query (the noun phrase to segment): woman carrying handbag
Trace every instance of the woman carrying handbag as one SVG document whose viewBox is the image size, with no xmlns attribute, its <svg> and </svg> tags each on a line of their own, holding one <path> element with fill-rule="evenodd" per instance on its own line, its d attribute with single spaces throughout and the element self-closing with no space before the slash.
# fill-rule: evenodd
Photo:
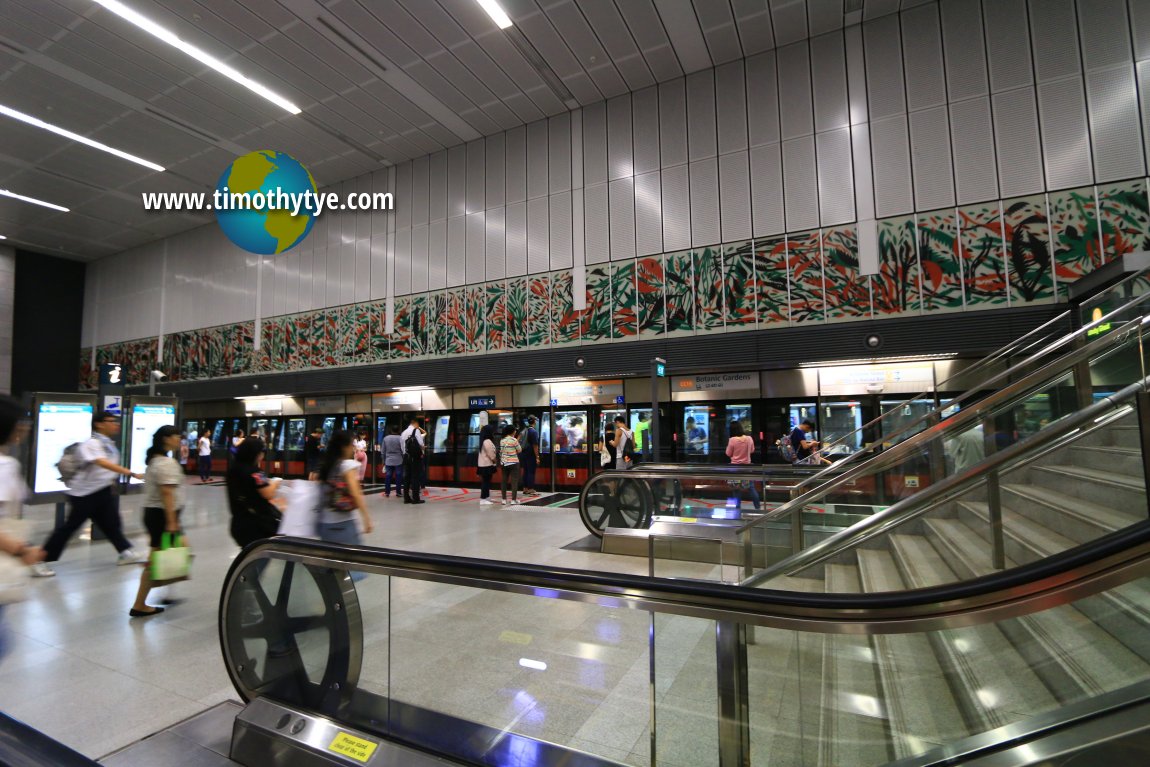
<svg viewBox="0 0 1150 767">
<path fill-rule="evenodd" d="M 488 424 L 483 426 L 480 432 L 480 448 L 477 460 L 477 472 L 481 479 L 481 493 L 479 503 L 489 505 L 495 502 L 490 498 L 492 479 L 495 473 L 498 456 L 498 450 L 494 440 L 495 431 L 492 425 Z"/>
<path fill-rule="evenodd" d="M 230 533 L 237 544 L 243 547 L 255 541 L 277 535 L 282 515 L 274 503 L 279 485 L 279 480 L 269 481 L 260 467 L 265 453 L 264 443 L 256 437 L 245 440 L 237 447 L 235 460 L 227 475 L 227 489 L 229 508 L 231 515 Z"/>
<path fill-rule="evenodd" d="M 144 525 L 149 534 L 151 550 L 149 563 L 153 557 L 154 553 L 161 550 L 165 533 L 182 542 L 178 545 L 185 546 L 179 519 L 184 503 L 184 473 L 178 462 L 168 455 L 180 447 L 180 434 L 174 426 L 164 425 L 155 432 L 152 445 L 146 453 L 145 496 L 143 507 Z M 129 613 L 131 617 L 145 617 L 164 612 L 164 607 L 149 606 L 145 601 L 153 587 L 172 582 L 155 583 L 152 578 L 152 565 L 143 567 L 136 599 Z"/>
</svg>

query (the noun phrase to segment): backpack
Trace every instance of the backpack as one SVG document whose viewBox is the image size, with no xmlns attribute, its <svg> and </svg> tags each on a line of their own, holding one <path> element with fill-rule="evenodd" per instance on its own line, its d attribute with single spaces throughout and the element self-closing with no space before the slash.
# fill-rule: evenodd
<svg viewBox="0 0 1150 767">
<path fill-rule="evenodd" d="M 405 443 L 405 451 L 406 455 L 409 460 L 418 461 L 423 459 L 423 448 L 419 443 L 417 439 L 417 431 L 413 430 L 408 436 Z"/>
<path fill-rule="evenodd" d="M 789 436 L 789 435 L 776 441 L 777 448 L 780 455 L 786 462 L 793 464 L 799 459 Z"/>
<path fill-rule="evenodd" d="M 84 461 L 80 454 L 81 442 L 76 442 L 67 446 L 56 466 L 59 472 L 60 479 L 67 487 L 72 488 L 75 481 L 80 473 L 87 468 L 88 462 Z"/>
</svg>

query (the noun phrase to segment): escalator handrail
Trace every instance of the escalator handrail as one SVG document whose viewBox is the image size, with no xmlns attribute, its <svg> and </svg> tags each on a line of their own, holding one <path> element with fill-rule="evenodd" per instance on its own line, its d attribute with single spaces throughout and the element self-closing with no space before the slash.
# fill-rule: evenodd
<svg viewBox="0 0 1150 767">
<path fill-rule="evenodd" d="M 981 483 L 986 475 L 1029 453 L 1036 452 L 1065 436 L 1084 428 L 1114 412 L 1141 392 L 1150 390 L 1150 376 L 1126 387 L 1120 391 L 1049 425 L 1033 436 L 1009 446 L 959 473 L 951 476 L 866 518 L 804 550 L 793 554 L 777 563 L 743 580 L 740 585 L 753 586 L 780 575 L 793 575 L 838 556 L 923 515 L 933 509 L 934 502 L 966 491 Z"/>
<path fill-rule="evenodd" d="M 48 764 L 54 767 L 99 767 L 98 763 L 23 722 L 0 712 L 0 765 L 7 767 L 43 767 Z"/>
<path fill-rule="evenodd" d="M 1150 325 L 1150 314 L 1131 320 L 1107 335 L 1103 335 L 1041 367 L 979 401 L 976 406 L 962 409 L 939 423 L 912 436 L 872 456 L 812 489 L 802 493 L 739 529 L 740 534 L 753 526 L 776 520 L 805 505 L 819 500 L 846 483 L 882 470 L 920 449 L 923 443 L 946 438 L 945 434 L 958 432 L 973 421 L 982 418 L 987 412 L 1007 403 L 1041 383 L 1048 382 L 1055 373 L 1068 373 L 1077 364 L 1108 348 L 1128 340 L 1128 334 L 1140 330 L 1143 325 Z M 800 492 L 804 486 L 820 475 L 816 475 L 796 485 L 795 490 Z M 833 464 L 820 472 L 829 474 Z"/>
<path fill-rule="evenodd" d="M 1027 565 L 957 583 L 928 588 L 876 594 L 827 594 L 751 588 L 742 586 L 562 568 L 456 556 L 333 544 L 309 539 L 271 538 L 249 544 L 234 560 L 224 581 L 220 605 L 225 604 L 242 571 L 259 558 L 274 558 L 327 568 L 355 570 L 448 584 L 704 618 L 823 633 L 897 633 L 940 630 L 1020 616 L 1086 597 L 1150 574 L 1150 523 L 1149 519 L 1076 548 Z M 223 643 L 230 628 L 225 612 L 221 610 L 220 630 Z"/>
<path fill-rule="evenodd" d="M 1110 321 L 1118 314 L 1125 311 L 1146 298 L 1141 294 L 1101 318 L 1092 321 L 1046 345 L 1036 352 L 1006 369 L 970 387 L 966 392 L 944 404 L 940 403 L 930 411 L 904 425 L 875 443 L 847 456 L 842 462 L 853 463 L 863 456 L 875 452 L 881 444 L 895 440 L 919 426 L 941 416 L 942 412 L 977 395 L 979 391 L 985 390 L 1015 375 L 1021 370 L 1080 338 L 1089 338 L 1090 331 Z M 828 448 L 842 443 L 851 436 L 858 434 L 878 423 L 891 411 L 887 411 L 866 424 L 829 444 Z M 956 378 L 970 375 L 972 369 L 978 368 L 977 364 L 934 386 L 935 393 L 947 382 Z M 800 484 L 800 488 L 822 481 L 827 474 L 820 471 Z M 933 393 L 922 393 L 908 401 L 900 402 L 897 409 L 927 397 Z M 1138 276 L 1141 272 L 1130 277 Z"/>
</svg>

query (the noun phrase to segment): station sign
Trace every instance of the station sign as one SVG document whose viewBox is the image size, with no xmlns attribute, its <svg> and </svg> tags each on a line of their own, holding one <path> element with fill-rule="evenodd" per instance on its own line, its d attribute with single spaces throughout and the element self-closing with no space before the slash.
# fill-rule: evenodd
<svg viewBox="0 0 1150 767">
<path fill-rule="evenodd" d="M 758 393 L 759 385 L 759 374 L 755 372 L 731 372 L 733 373 L 705 374 L 673 377 L 672 391 L 678 392 L 691 391 L 737 391 L 747 393 Z"/>
<path fill-rule="evenodd" d="M 559 382 L 550 384 L 551 398 L 554 406 L 564 406 L 589 404 L 611 404 L 615 402 L 617 397 L 624 395 L 622 380 L 618 379 L 610 380 L 582 380 Z"/>
<path fill-rule="evenodd" d="M 104 363 L 100 365 L 99 384 L 102 387 L 124 387 L 126 383 L 124 376 L 124 372 L 121 365 L 117 363 Z"/>
<path fill-rule="evenodd" d="M 489 395 L 484 395 L 480 396 L 470 396 L 468 399 L 468 403 L 469 409 L 483 409 L 495 407 L 496 403 L 496 397 Z"/>
<path fill-rule="evenodd" d="M 377 412 L 384 412 L 394 410 L 416 411 L 422 409 L 422 391 L 416 390 L 412 391 L 399 391 L 372 395 L 372 411 Z"/>
<path fill-rule="evenodd" d="M 346 406 L 346 398 L 342 395 L 335 396 L 326 396 L 308 397 L 304 399 L 304 412 L 309 414 L 314 413 L 318 414 L 333 413 L 337 414 L 345 412 Z"/>
</svg>

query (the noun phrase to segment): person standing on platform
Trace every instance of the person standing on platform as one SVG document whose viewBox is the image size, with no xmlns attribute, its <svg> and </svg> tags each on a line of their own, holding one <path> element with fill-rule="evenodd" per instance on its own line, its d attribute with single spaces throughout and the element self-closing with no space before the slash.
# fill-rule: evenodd
<svg viewBox="0 0 1150 767">
<path fill-rule="evenodd" d="M 306 473 L 309 480 L 315 481 L 318 477 L 318 471 L 320 462 L 322 458 L 322 448 L 321 444 L 322 434 L 321 428 L 317 426 L 312 431 L 306 438 L 304 448 Z"/>
<path fill-rule="evenodd" d="M 527 426 L 521 437 L 522 450 L 519 456 L 522 474 L 523 492 L 526 497 L 532 497 L 540 495 L 536 489 L 536 474 L 540 458 L 540 439 L 536 426 L 537 420 L 535 416 L 529 416 L 527 420 Z"/>
<path fill-rule="evenodd" d="M 477 460 L 477 472 L 481 479 L 481 493 L 479 502 L 481 505 L 494 503 L 490 498 L 491 482 L 498 460 L 498 451 L 495 441 L 495 430 L 491 424 L 485 424 L 481 429 L 479 436 L 480 445 Z"/>
<path fill-rule="evenodd" d="M 389 434 L 383 438 L 382 449 L 385 473 L 384 478 L 384 497 L 390 497 L 393 486 L 397 497 L 398 497 L 404 484 L 403 459 L 403 444 L 398 425 L 391 425 Z"/>
<path fill-rule="evenodd" d="M 180 444 L 178 454 L 178 462 L 182 471 L 186 473 L 187 465 L 190 453 L 189 441 L 187 433 L 183 432 L 180 436 Z"/>
<path fill-rule="evenodd" d="M 43 559 L 44 553 L 41 548 L 30 545 L 16 529 L 8 529 L 4 520 L 18 518 L 27 493 L 20 462 L 10 453 L 29 432 L 27 412 L 16 400 L 6 396 L 0 396 L 0 450 L 0 506 L 0 557 L 11 557 L 20 565 L 32 567 Z M 0 603 L 0 658 L 4 657 L 7 644 L 3 614 L 4 604 Z"/>
<path fill-rule="evenodd" d="M 358 478 L 361 484 L 364 480 L 366 474 L 368 462 L 367 448 L 368 444 L 364 433 L 360 432 L 354 442 L 354 459 L 358 464 Z"/>
<path fill-rule="evenodd" d="M 611 443 L 615 453 L 615 469 L 624 470 L 631 468 L 634 445 L 634 436 L 627 427 L 624 415 L 620 415 L 615 418 L 615 436 Z"/>
<path fill-rule="evenodd" d="M 732 421 L 730 425 L 730 438 L 725 452 L 733 465 L 741 466 L 750 464 L 754 450 L 754 442 L 752 437 L 746 435 L 742 424 L 738 421 Z M 761 499 L 754 482 L 749 480 L 730 480 L 731 484 L 735 491 L 739 508 L 741 507 L 743 492 L 749 490 L 755 510 L 759 510 L 761 505 Z"/>
<path fill-rule="evenodd" d="M 499 461 L 502 470 L 501 489 L 502 505 L 508 505 L 507 492 L 509 484 L 512 492 L 511 504 L 517 503 L 517 493 L 519 484 L 521 467 L 519 457 L 522 448 L 517 436 L 517 428 L 513 425 L 508 425 L 504 430 L 500 445 Z"/>
<path fill-rule="evenodd" d="M 425 432 L 422 426 L 422 419 L 414 416 L 410 421 L 408 428 L 401 434 L 404 458 L 404 503 L 421 504 L 426 502 L 420 497 L 423 484 L 424 459 L 425 445 Z"/>
<path fill-rule="evenodd" d="M 120 435 L 121 425 L 119 417 L 107 411 L 102 411 L 93 418 L 93 433 L 90 439 L 80 444 L 78 450 L 82 466 L 72 479 L 67 491 L 70 501 L 71 509 L 64 523 L 55 528 L 44 545 L 45 561 L 33 566 L 33 574 L 39 577 L 48 577 L 56 575 L 49 563 L 57 561 L 73 534 L 86 522 L 91 520 L 118 552 L 118 565 L 136 564 L 141 560 L 123 533 L 119 507 L 119 499 L 112 487 L 117 475 L 127 476 L 142 480 L 144 477 L 119 464 L 121 454 L 113 439 Z"/>
<path fill-rule="evenodd" d="M 651 460 L 651 445 L 649 432 L 650 424 L 650 415 L 646 412 L 640 412 L 637 417 L 637 422 L 633 433 L 635 442 L 634 450 L 637 456 L 641 455 L 644 460 Z"/>
<path fill-rule="evenodd" d="M 198 455 L 197 458 L 197 465 L 202 485 L 210 480 L 212 459 L 212 445 L 210 437 L 206 432 L 200 434 L 197 444 Z"/>
</svg>

